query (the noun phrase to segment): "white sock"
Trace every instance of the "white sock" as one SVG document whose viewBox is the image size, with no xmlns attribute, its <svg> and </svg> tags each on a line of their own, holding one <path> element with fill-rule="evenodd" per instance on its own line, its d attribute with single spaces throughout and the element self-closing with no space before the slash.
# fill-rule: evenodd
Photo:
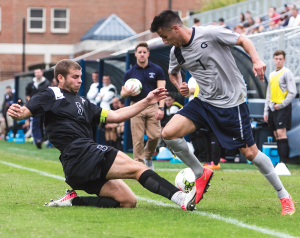
<svg viewBox="0 0 300 238">
<path fill-rule="evenodd" d="M 288 192 L 287 192 L 277 174 L 276 173 L 270 158 L 260 151 L 258 153 L 252 162 L 254 164 L 258 167 L 259 170 L 265 177 L 274 188 L 277 192 L 277 195 L 279 199 L 286 198 L 290 197 L 289 196 Z"/>
<path fill-rule="evenodd" d="M 181 191 L 176 192 L 171 198 L 171 201 L 179 205 L 180 206 L 182 206 L 183 203 L 185 198 L 186 194 Z"/>
<path fill-rule="evenodd" d="M 177 138 L 179 139 L 168 140 L 164 140 L 168 146 L 172 149 L 178 158 L 180 159 L 188 166 L 192 169 L 195 175 L 196 179 L 198 179 L 203 174 L 204 168 L 199 161 L 195 155 L 190 151 L 187 143 L 184 138 Z"/>
</svg>

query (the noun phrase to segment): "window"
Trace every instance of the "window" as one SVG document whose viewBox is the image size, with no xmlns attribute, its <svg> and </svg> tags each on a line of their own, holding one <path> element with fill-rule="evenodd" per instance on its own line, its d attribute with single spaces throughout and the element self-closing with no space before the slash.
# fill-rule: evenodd
<svg viewBox="0 0 300 238">
<path fill-rule="evenodd" d="M 30 32 L 45 32 L 46 27 L 45 26 L 45 19 L 46 17 L 45 8 L 28 8 L 27 15 L 27 31 Z"/>
<path fill-rule="evenodd" d="M 174 10 L 172 11 L 179 15 L 180 18 L 182 18 L 182 11 L 180 10 Z"/>
<path fill-rule="evenodd" d="M 68 33 L 69 31 L 69 9 L 63 8 L 52 8 L 51 15 L 51 32 L 56 33 Z"/>
</svg>

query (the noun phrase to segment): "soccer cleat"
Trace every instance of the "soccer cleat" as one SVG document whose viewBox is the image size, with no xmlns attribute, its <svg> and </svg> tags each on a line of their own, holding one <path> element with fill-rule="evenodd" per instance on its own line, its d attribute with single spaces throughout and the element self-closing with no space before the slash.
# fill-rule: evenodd
<svg viewBox="0 0 300 238">
<path fill-rule="evenodd" d="M 77 198 L 77 193 L 73 190 L 68 190 L 67 188 L 66 193 L 63 197 L 62 197 L 56 200 L 54 200 L 50 199 L 50 202 L 45 204 L 44 206 L 52 207 L 67 206 L 72 206 L 72 201 L 76 196 Z"/>
<path fill-rule="evenodd" d="M 196 189 L 195 185 L 190 192 L 187 193 L 183 203 L 181 207 L 182 207 L 183 210 L 187 210 L 192 211 L 196 208 L 195 205 Z"/>
<path fill-rule="evenodd" d="M 208 188 L 210 185 L 210 181 L 212 177 L 214 172 L 210 169 L 206 168 L 204 168 L 204 171 L 201 177 L 197 179 L 196 180 L 196 197 L 195 202 L 196 204 L 199 203 L 202 198 L 204 193 L 207 192 Z"/>
<path fill-rule="evenodd" d="M 217 165 L 213 164 L 206 167 L 206 168 L 214 170 L 212 169 L 221 169 L 221 168 L 220 164 Z"/>
<path fill-rule="evenodd" d="M 285 215 L 292 215 L 295 211 L 294 203 L 291 196 L 289 194 L 289 198 L 283 198 L 280 200 L 282 205 L 282 213 L 280 214 Z"/>
</svg>

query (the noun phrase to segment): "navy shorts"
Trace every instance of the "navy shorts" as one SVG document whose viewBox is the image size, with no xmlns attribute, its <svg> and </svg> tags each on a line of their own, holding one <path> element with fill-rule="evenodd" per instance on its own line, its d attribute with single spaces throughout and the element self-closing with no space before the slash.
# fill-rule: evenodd
<svg viewBox="0 0 300 238">
<path fill-rule="evenodd" d="M 66 183 L 70 185 L 72 189 L 77 190 L 84 190 L 86 193 L 99 195 L 100 191 L 103 186 L 107 181 L 106 176 L 114 161 L 116 157 L 118 152 L 115 148 L 108 146 L 100 145 L 96 143 L 92 140 L 88 138 L 81 138 L 74 141 L 66 147 L 60 157 L 60 160 L 62 164 L 66 179 Z"/>
<path fill-rule="evenodd" d="M 249 111 L 248 107 L 246 103 L 230 108 L 221 108 L 215 107 L 207 103 L 202 101 L 198 98 L 195 98 L 192 100 L 180 110 L 177 113 L 193 121 L 197 129 L 203 127 L 214 132 L 223 148 L 229 149 L 244 148 L 248 145 L 250 147 L 255 144 L 252 132 L 251 125 L 249 117 Z"/>
</svg>

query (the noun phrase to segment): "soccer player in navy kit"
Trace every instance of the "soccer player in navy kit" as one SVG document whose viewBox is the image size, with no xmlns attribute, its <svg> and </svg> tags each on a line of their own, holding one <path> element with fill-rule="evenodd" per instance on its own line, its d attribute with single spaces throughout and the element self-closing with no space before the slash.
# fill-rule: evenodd
<svg viewBox="0 0 300 238">
<path fill-rule="evenodd" d="M 295 210 L 292 198 L 285 189 L 275 171 L 270 159 L 257 148 L 252 133 L 248 108 L 245 102 L 247 93 L 244 81 L 240 72 L 230 51 L 230 47 L 237 45 L 241 46 L 251 57 L 253 64 L 253 71 L 255 75 L 259 75 L 260 80 L 264 81 L 264 73 L 266 66 L 259 58 L 254 46 L 250 40 L 225 28 L 213 26 L 190 28 L 185 27 L 177 14 L 169 10 L 165 10 L 155 17 L 151 25 L 151 32 L 156 32 L 162 39 L 164 43 L 173 46 L 170 53 L 169 78 L 183 96 L 189 95 L 188 83 L 183 82 L 180 72 L 181 68 L 187 69 L 196 80 L 200 88 L 198 96 L 181 109 L 171 120 L 163 130 L 162 135 L 165 141 L 180 159 L 190 167 L 195 172 L 197 189 L 196 204 L 200 201 L 207 190 L 213 171 L 202 166 L 195 156 L 189 149 L 183 137 L 201 127 L 213 130 L 223 148 L 233 149 L 238 147 L 246 158 L 256 165 L 260 171 L 275 189 L 282 204 L 282 215 L 293 214 Z"/>
<path fill-rule="evenodd" d="M 158 88 L 150 92 L 147 97 L 131 106 L 114 111 L 100 108 L 93 104 L 88 99 L 77 95 L 82 82 L 81 77 L 82 74 L 80 65 L 72 60 L 62 60 L 55 65 L 54 73 L 55 77 L 59 83 L 58 87 L 50 87 L 33 96 L 25 107 L 15 104 L 10 107 L 7 114 L 15 120 L 22 120 L 29 117 L 45 115 L 45 128 L 50 142 L 61 152 L 60 159 L 65 174 L 66 182 L 71 186 L 73 190 L 69 191 L 61 198 L 50 202 L 47 206 L 86 206 L 109 207 L 135 207 L 137 202 L 135 195 L 131 190 L 121 179 L 135 179 L 139 181 L 141 185 L 150 191 L 165 197 L 179 205 L 185 210 L 193 210 L 195 207 L 196 188 L 187 194 L 182 192 L 177 188 L 166 180 L 162 178 L 143 164 L 135 161 L 122 152 L 111 147 L 97 144 L 93 140 L 93 126 L 102 122 L 117 123 L 127 120 L 136 115 L 150 105 L 154 104 L 166 97 L 166 89 L 162 88 Z M 90 194 L 95 194 L 99 197 L 78 197 L 74 190 L 83 190 Z"/>
</svg>

